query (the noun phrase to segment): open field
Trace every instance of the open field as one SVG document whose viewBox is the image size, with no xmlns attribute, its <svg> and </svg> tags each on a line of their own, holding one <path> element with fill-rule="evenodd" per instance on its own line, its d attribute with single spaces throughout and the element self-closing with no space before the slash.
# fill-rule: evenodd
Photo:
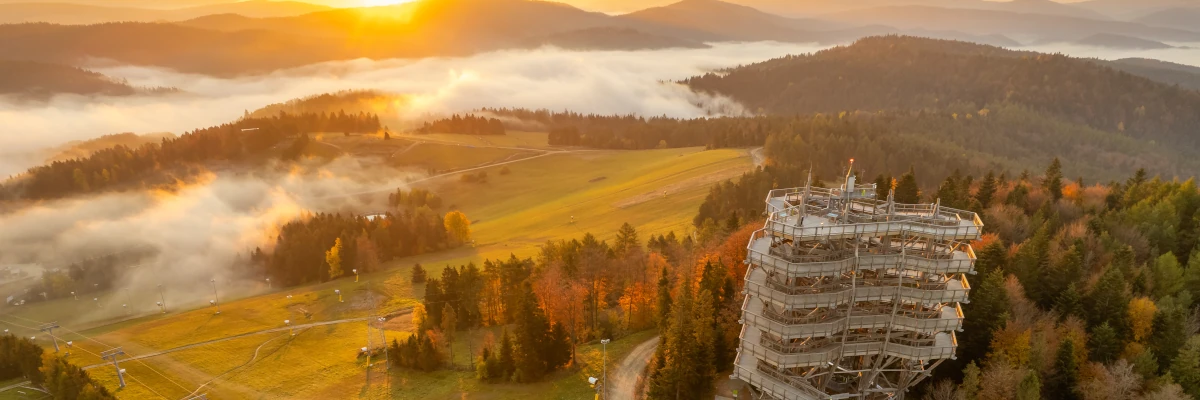
<svg viewBox="0 0 1200 400">
<path fill-rule="evenodd" d="M 432 142 L 418 141 L 412 148 L 392 156 L 388 161 L 389 165 L 401 167 L 418 167 L 435 171 L 451 171 L 532 156 L 541 153 L 539 152 L 489 147 L 479 147 Z"/>
<path fill-rule="evenodd" d="M 392 369 L 390 380 L 381 372 L 372 373 L 370 387 L 365 379 L 366 364 L 355 351 L 368 343 L 365 317 L 373 312 L 396 314 L 386 325 L 388 340 L 407 337 L 409 316 L 403 313 L 423 297 L 423 286 L 410 284 L 411 265 L 421 263 L 435 275 L 441 267 L 517 255 L 530 258 L 546 240 L 578 238 L 587 231 L 610 240 L 623 222 L 632 222 L 643 236 L 674 231 L 678 234 L 691 233 L 691 219 L 712 183 L 737 176 L 752 166 L 747 150 L 687 148 L 639 151 L 563 151 L 507 165 L 509 174 L 500 175 L 500 167 L 487 167 L 487 183 L 461 183 L 456 173 L 417 184 L 440 195 L 447 207 L 464 211 L 473 222 L 474 246 L 394 260 L 382 271 L 320 284 L 279 290 L 253 289 L 259 294 L 239 299 L 224 299 L 219 316 L 203 304 L 175 305 L 165 316 L 152 309 L 157 293 L 102 293 L 98 296 L 125 296 L 141 306 L 130 319 L 115 323 L 97 318 L 87 325 L 73 323 L 78 315 L 101 312 L 93 301 L 66 299 L 8 309 L 0 318 L 0 325 L 32 336 L 40 322 L 56 320 L 66 328 L 55 333 L 63 339 L 75 341 L 74 362 L 84 366 L 103 362 L 96 355 L 112 346 L 120 346 L 131 356 L 145 355 L 236 335 L 243 336 L 120 364 L 128 371 L 127 387 L 117 392 L 122 399 L 181 398 L 192 392 L 209 394 L 209 398 L 355 398 L 514 399 L 537 393 L 539 398 L 588 398 L 590 391 L 585 378 L 599 368 L 599 345 L 579 346 L 583 370 L 557 373 L 545 382 L 531 385 L 480 384 L 466 367 L 469 347 L 477 351 L 485 335 L 499 328 L 480 329 L 468 335 L 460 331 L 454 346 L 459 371 L 418 372 Z M 647 330 L 609 344 L 609 364 L 655 333 Z M 302 324 L 326 321 L 342 321 L 300 330 L 294 338 L 285 331 L 260 332 L 282 328 L 285 318 Z M 112 367 L 92 368 L 93 376 L 115 391 L 118 385 Z M 327 137 L 321 140 L 344 148 L 360 138 Z M 403 140 L 391 140 L 385 150 L 404 149 Z M 470 147 L 442 144 L 449 151 L 469 151 Z M 38 342 L 49 348 L 50 342 L 41 337 Z M 342 290 L 342 302 L 333 291 Z M 370 338 L 378 343 L 377 329 Z M 107 307 L 109 316 L 119 312 Z"/>
<path fill-rule="evenodd" d="M 482 146 L 528 148 L 550 150 L 556 148 L 547 143 L 547 132 L 531 132 L 509 131 L 504 135 L 470 135 L 437 133 L 427 134 L 402 134 L 394 137 L 422 141 L 459 143 L 478 147 Z"/>
</svg>

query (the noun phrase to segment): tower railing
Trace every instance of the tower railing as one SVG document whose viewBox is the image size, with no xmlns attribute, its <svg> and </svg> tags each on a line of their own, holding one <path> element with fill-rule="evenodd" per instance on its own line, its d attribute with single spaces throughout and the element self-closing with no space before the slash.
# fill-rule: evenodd
<svg viewBox="0 0 1200 400">
<path fill-rule="evenodd" d="M 970 245 L 963 243 L 957 246 L 957 251 L 948 255 L 931 257 L 917 253 L 913 254 L 896 252 L 878 253 L 874 249 L 868 248 L 856 257 L 851 253 L 839 253 L 817 256 L 806 256 L 804 261 L 794 261 L 770 253 L 769 240 L 760 240 L 769 238 L 767 230 L 755 231 L 747 247 L 749 264 L 768 268 L 774 272 L 792 277 L 809 277 L 837 275 L 860 269 L 900 268 L 929 273 L 973 273 L 976 256 Z"/>
<path fill-rule="evenodd" d="M 769 283 L 747 280 L 745 290 L 757 298 L 790 308 L 834 307 L 856 301 L 868 301 L 891 300 L 899 296 L 901 300 L 937 303 L 967 302 L 970 286 L 964 275 L 959 279 L 941 284 L 931 284 L 927 286 L 920 286 L 889 284 L 886 279 L 873 281 L 878 285 L 865 285 L 845 286 L 818 293 L 802 294 L 790 294 L 771 288 Z M 895 279 L 889 283 L 897 283 Z"/>
</svg>

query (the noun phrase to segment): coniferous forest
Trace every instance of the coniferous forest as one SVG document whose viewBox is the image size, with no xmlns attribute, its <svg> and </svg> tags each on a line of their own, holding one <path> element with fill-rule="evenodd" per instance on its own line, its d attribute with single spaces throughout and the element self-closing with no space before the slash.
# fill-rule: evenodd
<svg viewBox="0 0 1200 400">
<path fill-rule="evenodd" d="M 466 221 L 460 212 L 454 211 L 442 215 L 425 207 L 414 209 L 404 209 L 371 218 L 349 215 L 320 213 L 289 222 L 282 227 L 271 252 L 255 249 L 250 256 L 250 261 L 261 269 L 264 275 L 288 286 L 332 280 L 351 273 L 355 268 L 362 273 L 377 271 L 381 263 L 390 261 L 395 258 L 423 254 L 458 246 L 470 240 L 469 227 L 457 228 L 454 221 Z"/>
<path fill-rule="evenodd" d="M 374 115 L 360 114 L 353 115 L 317 113 L 290 114 L 282 113 L 268 118 L 245 118 L 235 122 L 197 130 L 172 138 L 166 138 L 160 143 L 150 143 L 134 148 L 120 145 L 97 151 L 87 157 L 55 162 L 34 168 L 0 186 L 0 198 L 51 199 L 100 192 L 138 185 L 163 178 L 162 174 L 174 172 L 184 176 L 190 174 L 189 168 L 206 162 L 221 161 L 246 162 L 263 159 L 264 153 L 282 143 L 290 143 L 294 149 L 297 142 L 307 142 L 307 133 L 334 131 L 360 133 L 375 132 L 380 129 L 378 118 Z M 303 148 L 284 152 L 284 158 L 294 158 Z"/>
<path fill-rule="evenodd" d="M 1139 171 L 1124 180 L 1090 184 L 1066 178 L 1062 172 L 1065 165 L 1056 159 L 1043 172 L 1014 175 L 990 172 L 980 178 L 956 172 L 941 178 L 941 184 L 923 191 L 913 170 L 876 176 L 882 188 L 895 189 L 897 202 L 931 202 L 981 212 L 986 234 L 974 245 L 978 258 L 969 304 L 964 304 L 964 332 L 959 334 L 958 359 L 942 364 L 921 391 L 929 399 L 1183 399 L 1200 397 L 1200 240 L 1200 194 L 1194 181 L 1165 180 Z M 772 187 L 800 185 L 807 176 L 782 174 L 769 167 L 713 187 L 695 222 L 701 232 L 725 230 L 762 213 L 761 194 Z M 715 363 L 714 368 L 722 370 L 730 366 Z"/>
<path fill-rule="evenodd" d="M 417 133 L 425 134 L 434 133 L 444 133 L 478 135 L 501 135 L 505 134 L 505 128 L 499 119 L 484 117 L 478 117 L 469 114 L 462 116 L 456 114 L 448 118 L 440 119 L 424 123 L 417 131 Z"/>
</svg>

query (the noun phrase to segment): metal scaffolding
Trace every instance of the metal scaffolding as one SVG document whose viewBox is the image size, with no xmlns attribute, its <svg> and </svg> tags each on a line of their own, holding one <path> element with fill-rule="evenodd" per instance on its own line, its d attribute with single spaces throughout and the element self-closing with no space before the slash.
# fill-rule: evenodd
<svg viewBox="0 0 1200 400">
<path fill-rule="evenodd" d="M 976 213 L 929 204 L 898 204 L 890 192 L 885 200 L 877 200 L 875 185 L 857 185 L 851 169 L 843 186 L 833 189 L 810 187 L 772 190 L 767 197 L 767 222 L 749 241 L 741 339 L 732 377 L 746 382 L 763 398 L 798 400 L 823 399 L 904 399 L 906 390 L 929 376 L 933 368 L 954 355 L 963 318 L 960 303 L 968 303 L 968 274 L 974 274 L 975 255 L 969 242 L 980 237 L 983 225 Z"/>
</svg>

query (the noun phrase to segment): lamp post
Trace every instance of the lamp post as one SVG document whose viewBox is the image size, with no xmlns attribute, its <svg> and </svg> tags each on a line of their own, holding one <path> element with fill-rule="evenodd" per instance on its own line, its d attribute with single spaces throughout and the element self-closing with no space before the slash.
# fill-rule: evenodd
<svg viewBox="0 0 1200 400">
<path fill-rule="evenodd" d="M 164 291 L 162 283 L 157 285 L 160 293 L 160 301 L 158 304 L 161 308 L 163 313 L 165 314 L 167 312 Z"/>
<path fill-rule="evenodd" d="M 355 282 L 359 282 L 359 274 L 357 270 L 358 269 L 352 269 L 352 271 L 355 275 L 356 277 Z"/>
<path fill-rule="evenodd" d="M 269 277 L 265 279 L 267 284 L 268 284 L 268 289 L 271 289 L 272 287 L 271 280 Z"/>
<path fill-rule="evenodd" d="M 212 284 L 214 294 L 214 298 L 211 302 L 216 308 L 215 316 L 221 313 L 219 306 L 219 299 L 216 282 L 214 277 L 214 279 L 209 279 Z"/>
<path fill-rule="evenodd" d="M 610 338 L 601 340 L 602 348 L 602 374 L 603 380 L 601 388 L 601 395 L 604 400 L 607 400 L 607 377 L 606 366 L 607 368 L 606 359 L 606 345 L 610 342 Z"/>
<path fill-rule="evenodd" d="M 339 289 L 335 289 L 335 293 L 336 295 L 337 293 L 339 302 L 344 302 L 342 296 L 341 292 Z"/>
<path fill-rule="evenodd" d="M 76 292 L 72 291 L 73 292 L 70 292 L 74 299 L 75 301 L 76 299 L 77 302 L 78 298 L 76 294 Z"/>
<path fill-rule="evenodd" d="M 294 326 L 292 326 L 290 319 L 284 321 L 285 325 L 289 327 L 290 329 L 290 334 L 291 336 L 295 336 L 294 330 Z"/>
</svg>

